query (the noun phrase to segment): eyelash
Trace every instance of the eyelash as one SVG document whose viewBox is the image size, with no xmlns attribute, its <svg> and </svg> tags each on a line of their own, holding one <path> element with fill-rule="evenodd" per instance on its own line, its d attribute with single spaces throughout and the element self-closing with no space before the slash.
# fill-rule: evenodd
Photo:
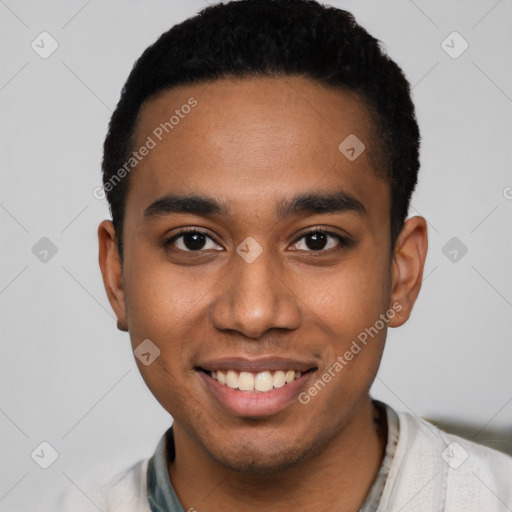
<svg viewBox="0 0 512 512">
<path fill-rule="evenodd" d="M 315 254 L 328 253 L 341 250 L 350 246 L 352 241 L 350 239 L 330 230 L 322 228 L 311 228 L 306 231 L 302 233 L 300 237 L 296 239 L 293 245 L 295 245 L 301 240 L 311 234 L 322 234 L 333 237 L 338 241 L 338 245 L 333 248 L 316 250 L 310 250 L 304 251 Z"/>
<path fill-rule="evenodd" d="M 340 244 L 336 247 L 324 250 L 325 249 L 315 250 L 296 250 L 311 253 L 330 253 L 334 251 L 337 251 L 350 246 L 352 241 L 348 238 L 344 237 L 337 233 L 323 228 L 312 228 L 305 232 L 292 243 L 295 245 L 304 238 L 311 234 L 323 234 L 335 238 Z M 195 233 L 204 235 L 217 244 L 220 245 L 214 238 L 210 236 L 207 232 L 197 228 L 185 228 L 162 243 L 165 249 L 169 247 L 179 238 L 189 233 Z M 196 251 L 173 248 L 173 250 L 191 253 L 196 253 L 200 254 L 205 249 L 201 249 Z"/>
</svg>

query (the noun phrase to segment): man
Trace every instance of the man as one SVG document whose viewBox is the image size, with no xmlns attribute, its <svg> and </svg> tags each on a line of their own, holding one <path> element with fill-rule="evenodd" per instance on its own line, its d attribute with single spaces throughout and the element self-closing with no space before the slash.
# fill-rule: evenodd
<svg viewBox="0 0 512 512">
<path fill-rule="evenodd" d="M 419 134 L 407 81 L 399 68 L 349 13 L 306 0 L 242 0 L 210 7 L 166 33 L 140 57 L 128 79 L 110 125 L 104 148 L 103 179 L 113 218 L 99 226 L 100 264 L 107 295 L 118 319 L 118 327 L 129 332 L 138 367 L 150 390 L 174 420 L 150 460 L 143 460 L 101 488 L 89 490 L 81 502 L 105 511 L 255 511 L 267 507 L 274 511 L 490 511 L 512 509 L 512 460 L 507 456 L 444 433 L 424 421 L 371 399 L 368 393 L 379 366 L 388 328 L 405 324 L 420 290 L 427 247 L 427 225 L 422 217 L 405 218 L 418 173 Z"/>
</svg>

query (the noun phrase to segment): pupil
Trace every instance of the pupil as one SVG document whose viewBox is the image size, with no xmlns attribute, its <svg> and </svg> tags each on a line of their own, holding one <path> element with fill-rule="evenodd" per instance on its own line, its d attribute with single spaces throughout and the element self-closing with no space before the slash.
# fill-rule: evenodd
<svg viewBox="0 0 512 512">
<path fill-rule="evenodd" d="M 306 243 L 309 249 L 316 250 L 323 249 L 326 245 L 326 239 L 327 237 L 325 233 L 314 233 L 308 235 Z"/>
<path fill-rule="evenodd" d="M 188 233 L 184 235 L 184 243 L 186 247 L 190 250 L 200 250 L 204 246 L 205 240 L 205 236 L 201 233 Z"/>
</svg>

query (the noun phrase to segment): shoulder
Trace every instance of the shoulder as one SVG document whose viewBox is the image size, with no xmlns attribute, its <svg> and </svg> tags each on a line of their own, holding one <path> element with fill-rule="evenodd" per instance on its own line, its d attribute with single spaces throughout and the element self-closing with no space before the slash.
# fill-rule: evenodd
<svg viewBox="0 0 512 512">
<path fill-rule="evenodd" d="M 492 449 L 454 435 L 446 433 L 421 418 L 408 413 L 398 413 L 400 434 L 395 455 L 390 470 L 385 492 L 386 498 L 403 507 L 403 511 L 436 510 L 485 510 L 489 512 L 512 509 L 512 457 Z"/>
<path fill-rule="evenodd" d="M 78 485 L 74 484 L 67 489 L 60 498 L 58 505 L 59 512 L 96 512 L 100 509 L 104 512 L 150 512 L 147 496 L 147 485 L 146 480 L 148 463 L 148 459 L 144 459 L 105 481 L 100 482 L 94 479 L 89 478 L 85 484 Z"/>
</svg>

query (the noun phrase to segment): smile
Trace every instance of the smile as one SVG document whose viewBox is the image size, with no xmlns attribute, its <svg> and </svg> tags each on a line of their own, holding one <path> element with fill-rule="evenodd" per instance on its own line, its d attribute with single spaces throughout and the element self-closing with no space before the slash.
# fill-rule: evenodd
<svg viewBox="0 0 512 512">
<path fill-rule="evenodd" d="M 298 396 L 318 369 L 317 362 L 313 360 L 307 361 L 302 361 L 295 359 L 271 357 L 252 359 L 234 357 L 220 360 L 203 360 L 195 367 L 197 374 L 201 379 L 209 396 L 229 414 L 239 417 L 264 418 L 277 414 L 297 402 Z"/>
<path fill-rule="evenodd" d="M 215 380 L 220 384 L 236 390 L 247 392 L 266 392 L 280 388 L 294 381 L 302 376 L 302 372 L 291 370 L 264 371 L 257 373 L 242 371 L 230 370 L 224 371 L 218 370 L 208 372 L 211 378 Z"/>
</svg>

